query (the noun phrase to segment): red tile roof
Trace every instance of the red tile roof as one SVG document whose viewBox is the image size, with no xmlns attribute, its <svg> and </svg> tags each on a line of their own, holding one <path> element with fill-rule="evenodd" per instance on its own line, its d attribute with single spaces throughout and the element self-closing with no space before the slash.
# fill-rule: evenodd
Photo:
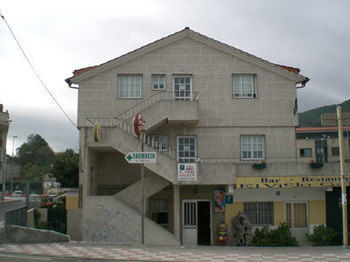
<svg viewBox="0 0 350 262">
<path fill-rule="evenodd" d="M 146 45 L 139 48 L 133 51 L 127 53 L 117 58 L 119 58 L 123 57 L 129 54 L 152 44 L 158 42 L 171 36 L 179 33 L 183 31 L 189 30 L 196 34 L 206 38 L 210 40 L 214 41 L 232 48 L 232 46 L 210 38 L 197 32 L 193 31 L 188 27 L 186 27 L 186 28 L 178 32 L 176 32 L 168 36 L 162 38 Z M 113 59 L 99 65 L 96 65 L 83 68 L 79 69 L 73 71 L 73 76 L 67 79 L 66 80 L 66 81 L 70 86 L 71 82 L 71 78 L 96 68 L 102 65 L 106 64 L 115 59 Z M 299 74 L 300 70 L 299 68 L 295 68 L 290 66 L 270 63 L 281 68 L 287 71 L 291 72 L 295 74 Z M 268 61 L 252 55 L 237 48 L 235 49 L 245 54 L 260 60 L 263 61 L 268 62 Z M 310 80 L 307 77 L 304 83 L 305 83 Z"/>
</svg>

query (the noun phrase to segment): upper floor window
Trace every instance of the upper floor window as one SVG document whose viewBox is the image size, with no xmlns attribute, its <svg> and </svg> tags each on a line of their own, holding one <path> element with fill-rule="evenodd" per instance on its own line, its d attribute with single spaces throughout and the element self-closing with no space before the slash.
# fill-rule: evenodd
<svg viewBox="0 0 350 262">
<path fill-rule="evenodd" d="M 191 76 L 174 76 L 173 82 L 174 84 L 174 99 L 177 100 L 192 100 L 192 80 Z"/>
<path fill-rule="evenodd" d="M 264 159 L 264 148 L 265 140 L 263 135 L 242 135 L 241 138 L 241 156 L 243 160 L 255 160 Z"/>
<path fill-rule="evenodd" d="M 246 75 L 233 75 L 233 97 L 236 98 L 255 98 L 256 96 L 256 84 L 255 75 L 252 75 L 248 74 Z"/>
<path fill-rule="evenodd" d="M 312 157 L 312 148 L 301 148 L 300 151 L 300 157 Z"/>
<path fill-rule="evenodd" d="M 122 76 L 118 76 L 119 82 L 119 98 L 141 98 L 141 75 L 120 75 Z"/>
<path fill-rule="evenodd" d="M 165 75 L 152 75 L 152 89 L 155 90 L 165 90 Z"/>
<path fill-rule="evenodd" d="M 167 151 L 168 149 L 168 136 L 166 135 L 156 135 L 152 136 L 152 144 L 153 148 L 158 150 L 161 151 Z"/>
</svg>

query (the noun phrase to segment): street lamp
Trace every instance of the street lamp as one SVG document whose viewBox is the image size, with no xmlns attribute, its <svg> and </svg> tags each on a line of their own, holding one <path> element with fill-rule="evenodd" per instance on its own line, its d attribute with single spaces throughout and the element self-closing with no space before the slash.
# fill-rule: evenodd
<svg viewBox="0 0 350 262">
<path fill-rule="evenodd" d="M 11 167 L 13 174 L 12 172 L 11 181 L 11 195 L 13 191 L 13 181 L 14 171 L 13 167 L 14 153 L 15 143 L 15 139 L 19 137 L 17 136 L 13 136 L 13 141 L 12 156 Z"/>
</svg>

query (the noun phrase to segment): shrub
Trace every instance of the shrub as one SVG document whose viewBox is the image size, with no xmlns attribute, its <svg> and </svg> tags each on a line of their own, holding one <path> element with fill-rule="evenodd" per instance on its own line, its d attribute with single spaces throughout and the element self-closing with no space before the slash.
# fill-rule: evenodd
<svg viewBox="0 0 350 262">
<path fill-rule="evenodd" d="M 42 222 L 35 228 L 49 230 L 54 230 L 53 226 L 46 222 Z"/>
<path fill-rule="evenodd" d="M 41 217 L 41 213 L 36 209 L 34 209 L 34 224 L 36 228 L 39 224 L 39 221 Z"/>
<path fill-rule="evenodd" d="M 340 240 L 340 237 L 338 233 L 332 228 L 326 227 L 324 224 L 317 226 L 314 228 L 314 232 L 311 234 L 306 234 L 307 239 L 312 242 L 312 245 L 315 246 L 336 245 L 337 245 L 341 244 L 339 240 Z"/>
<path fill-rule="evenodd" d="M 297 246 L 299 245 L 296 239 L 292 235 L 288 226 L 284 223 L 277 228 L 275 229 L 271 229 L 267 226 L 264 226 L 264 227 L 260 229 L 256 229 L 252 240 L 250 244 L 250 245 L 255 246 Z"/>
</svg>

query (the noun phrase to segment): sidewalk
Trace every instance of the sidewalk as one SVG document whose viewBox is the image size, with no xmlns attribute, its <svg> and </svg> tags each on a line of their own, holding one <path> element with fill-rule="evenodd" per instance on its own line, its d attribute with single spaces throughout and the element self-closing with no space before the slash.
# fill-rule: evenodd
<svg viewBox="0 0 350 262">
<path fill-rule="evenodd" d="M 0 245 L 0 252 L 9 254 L 13 253 L 22 254 L 61 257 L 64 261 L 63 257 L 93 259 L 139 261 L 330 261 L 350 261 L 350 249 L 345 249 L 342 247 L 311 247 L 305 248 L 301 247 L 293 248 L 268 248 L 246 247 L 181 247 L 177 248 L 171 247 L 131 246 L 111 244 L 99 244 L 71 242 L 69 243 L 43 244 L 6 244 Z"/>
</svg>

